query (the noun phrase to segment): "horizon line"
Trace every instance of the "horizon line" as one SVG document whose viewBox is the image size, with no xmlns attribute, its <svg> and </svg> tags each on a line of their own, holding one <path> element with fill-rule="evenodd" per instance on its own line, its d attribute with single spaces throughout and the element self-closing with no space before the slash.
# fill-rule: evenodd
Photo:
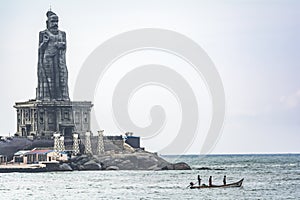
<svg viewBox="0 0 300 200">
<path fill-rule="evenodd" d="M 300 152 L 251 152 L 249 153 L 218 153 L 200 154 L 193 154 L 195 153 L 189 154 L 181 154 L 183 155 L 177 154 L 158 154 L 161 156 L 219 156 L 234 155 L 238 156 L 239 155 L 300 155 Z"/>
</svg>

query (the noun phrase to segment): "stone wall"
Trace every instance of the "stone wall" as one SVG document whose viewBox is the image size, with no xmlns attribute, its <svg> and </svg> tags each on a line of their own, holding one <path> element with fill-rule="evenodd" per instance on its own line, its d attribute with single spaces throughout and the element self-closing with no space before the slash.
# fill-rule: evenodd
<svg viewBox="0 0 300 200">
<path fill-rule="evenodd" d="M 90 114 L 92 106 L 93 106 L 91 102 L 87 101 L 41 101 L 31 100 L 26 102 L 17 102 L 14 107 L 16 108 L 17 112 L 17 130 L 16 134 L 20 136 L 35 136 L 40 137 L 51 138 L 55 132 L 59 132 L 66 137 L 71 138 L 74 132 L 81 134 L 81 135 L 90 130 L 91 125 L 91 119 Z"/>
</svg>

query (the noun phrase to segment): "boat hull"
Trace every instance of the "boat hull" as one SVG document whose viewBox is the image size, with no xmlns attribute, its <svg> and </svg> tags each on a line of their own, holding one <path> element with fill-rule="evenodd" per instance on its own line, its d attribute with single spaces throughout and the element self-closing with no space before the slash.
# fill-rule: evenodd
<svg viewBox="0 0 300 200">
<path fill-rule="evenodd" d="M 224 188 L 237 187 L 241 187 L 244 179 L 242 179 L 239 181 L 234 183 L 223 185 L 213 185 L 209 186 L 207 185 L 195 186 L 197 185 L 190 186 L 190 189 L 194 189 L 209 188 Z"/>
</svg>

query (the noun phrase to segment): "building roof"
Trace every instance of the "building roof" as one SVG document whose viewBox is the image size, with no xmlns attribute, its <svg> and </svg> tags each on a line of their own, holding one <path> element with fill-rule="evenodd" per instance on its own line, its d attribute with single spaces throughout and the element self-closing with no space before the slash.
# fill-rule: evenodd
<svg viewBox="0 0 300 200">
<path fill-rule="evenodd" d="M 31 151 L 27 150 L 21 150 L 17 152 L 13 155 L 16 156 L 18 156 L 23 155 Z"/>
<path fill-rule="evenodd" d="M 126 136 L 126 138 L 141 138 L 138 136 Z"/>
<path fill-rule="evenodd" d="M 35 154 L 46 154 L 51 152 L 54 150 L 45 149 L 47 150 L 33 150 L 29 152 L 26 153 L 26 155 L 29 155 L 32 154 L 30 155 Z"/>
</svg>

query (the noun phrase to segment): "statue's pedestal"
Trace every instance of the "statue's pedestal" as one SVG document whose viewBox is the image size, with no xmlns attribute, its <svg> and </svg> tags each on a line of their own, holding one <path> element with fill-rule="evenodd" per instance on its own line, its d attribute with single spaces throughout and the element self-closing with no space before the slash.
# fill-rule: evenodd
<svg viewBox="0 0 300 200">
<path fill-rule="evenodd" d="M 54 132 L 60 132 L 60 134 L 65 136 L 65 138 L 71 138 L 73 133 L 78 133 L 81 135 L 88 131 L 90 131 L 91 127 L 91 120 L 90 115 L 93 104 L 89 101 L 46 101 L 31 100 L 24 102 L 17 102 L 14 106 L 17 111 L 17 130 L 16 134 L 20 136 L 34 136 L 44 138 L 49 138 L 53 136 Z"/>
</svg>

